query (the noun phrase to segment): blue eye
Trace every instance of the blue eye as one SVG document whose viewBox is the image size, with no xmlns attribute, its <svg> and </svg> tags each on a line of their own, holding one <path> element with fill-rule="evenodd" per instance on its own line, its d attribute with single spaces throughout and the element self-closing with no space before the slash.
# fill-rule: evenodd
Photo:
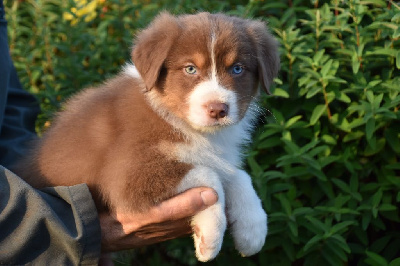
<svg viewBox="0 0 400 266">
<path fill-rule="evenodd" d="M 239 65 L 234 65 L 232 69 L 232 74 L 237 75 L 242 73 L 244 69 L 243 70 L 243 66 Z"/>
<path fill-rule="evenodd" d="M 186 67 L 185 68 L 185 72 L 192 75 L 197 73 L 197 70 L 195 66 L 188 66 Z"/>
</svg>

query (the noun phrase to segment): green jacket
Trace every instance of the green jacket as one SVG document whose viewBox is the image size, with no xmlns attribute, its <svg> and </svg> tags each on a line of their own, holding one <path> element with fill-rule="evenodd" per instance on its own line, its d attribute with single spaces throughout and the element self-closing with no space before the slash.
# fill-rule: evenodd
<svg viewBox="0 0 400 266">
<path fill-rule="evenodd" d="M 7 31 L 2 0 L 0 0 L 0 166 L 0 189 L 0 265 L 19 265 L 23 264 L 44 265 L 96 265 L 100 256 L 101 244 L 101 232 L 96 209 L 88 187 L 84 184 L 68 187 L 57 187 L 38 190 L 34 189 L 20 178 L 5 168 L 20 158 L 26 152 L 26 144 L 35 137 L 34 130 L 35 119 L 39 110 L 35 99 L 22 89 L 9 54 L 7 38 Z"/>
</svg>

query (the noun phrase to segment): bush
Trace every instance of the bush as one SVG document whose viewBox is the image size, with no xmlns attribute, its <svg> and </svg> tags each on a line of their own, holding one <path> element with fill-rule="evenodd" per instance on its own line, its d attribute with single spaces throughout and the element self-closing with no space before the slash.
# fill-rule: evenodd
<svg viewBox="0 0 400 266">
<path fill-rule="evenodd" d="M 252 145 L 248 148 L 247 165 L 269 217 L 269 235 L 262 252 L 250 258 L 240 258 L 227 234 L 222 252 L 211 265 L 400 265 L 399 203 L 400 199 L 400 133 L 399 120 L 400 94 L 400 7 L 395 2 L 382 0 L 322 1 L 289 0 L 285 1 L 178 1 L 166 0 L 155 3 L 148 1 L 98 1 L 91 9 L 84 5 L 79 10 L 71 9 L 76 3 L 52 0 L 30 1 L 5 1 L 9 24 L 9 38 L 12 55 L 24 86 L 37 95 L 42 105 L 43 113 L 38 121 L 38 133 L 49 123 L 51 115 L 68 95 L 89 84 L 99 82 L 119 71 L 119 66 L 129 58 L 132 37 L 136 30 L 144 27 L 163 8 L 175 13 L 191 13 L 203 10 L 214 12 L 221 11 L 241 16 L 259 18 L 267 21 L 281 44 L 282 67 L 272 94 L 262 98 L 263 114 Z M 150 265 L 196 265 L 191 239 L 185 238 L 120 254 L 116 261 Z"/>
</svg>

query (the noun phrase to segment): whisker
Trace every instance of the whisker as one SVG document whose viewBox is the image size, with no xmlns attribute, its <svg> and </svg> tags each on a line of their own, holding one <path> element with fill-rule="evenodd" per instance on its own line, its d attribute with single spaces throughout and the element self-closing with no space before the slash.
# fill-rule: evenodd
<svg viewBox="0 0 400 266">
<path fill-rule="evenodd" d="M 268 118 L 273 118 L 274 122 L 278 121 L 277 120 L 273 113 L 268 109 L 264 107 L 260 107 L 255 105 L 251 105 L 250 107 L 249 105 L 249 110 L 250 110 L 258 114 L 261 119 L 261 120 L 264 124 L 268 122 Z"/>
<path fill-rule="evenodd" d="M 277 122 L 277 120 L 275 116 L 272 111 L 265 107 L 261 106 L 258 104 L 256 104 L 260 101 L 258 97 L 247 95 L 249 96 L 240 96 L 238 100 L 247 99 L 250 97 L 252 100 L 253 98 L 253 102 L 254 103 L 249 105 L 248 109 L 257 114 L 261 119 L 262 123 L 266 124 L 270 118 L 272 117 L 274 122 Z"/>
</svg>

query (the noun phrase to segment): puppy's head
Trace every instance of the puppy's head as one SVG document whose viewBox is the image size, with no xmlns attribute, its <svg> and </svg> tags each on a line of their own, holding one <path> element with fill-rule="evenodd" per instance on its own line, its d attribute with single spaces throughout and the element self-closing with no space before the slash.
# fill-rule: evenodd
<svg viewBox="0 0 400 266">
<path fill-rule="evenodd" d="M 277 74 L 279 67 L 279 58 L 277 50 L 277 42 L 269 33 L 264 23 L 217 14 L 202 13 L 175 17 L 167 13 L 161 13 L 150 26 L 138 35 L 132 54 L 133 61 L 146 86 L 147 91 L 156 94 L 159 101 L 170 111 L 197 130 L 208 132 L 239 122 L 245 115 L 250 104 L 258 94 L 258 88 L 261 87 L 268 92 L 273 79 Z"/>
</svg>

